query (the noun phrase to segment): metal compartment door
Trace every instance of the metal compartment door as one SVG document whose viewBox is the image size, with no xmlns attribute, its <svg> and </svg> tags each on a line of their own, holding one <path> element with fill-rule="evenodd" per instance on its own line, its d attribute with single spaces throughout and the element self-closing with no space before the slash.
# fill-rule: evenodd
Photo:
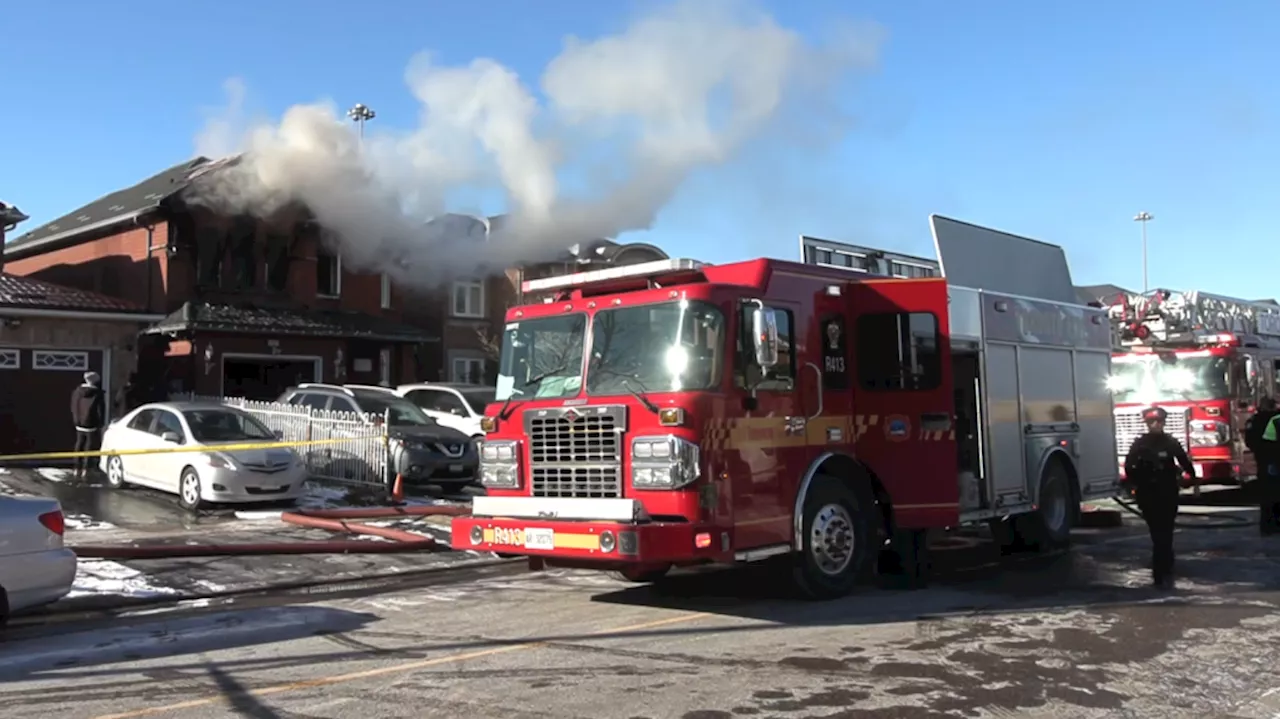
<svg viewBox="0 0 1280 719">
<path fill-rule="evenodd" d="M 1023 445 L 1017 348 L 1009 345 L 989 344 L 986 350 L 985 380 L 987 389 L 988 450 L 991 496 L 997 499 L 1003 495 L 1024 494 L 1027 489 Z"/>
</svg>

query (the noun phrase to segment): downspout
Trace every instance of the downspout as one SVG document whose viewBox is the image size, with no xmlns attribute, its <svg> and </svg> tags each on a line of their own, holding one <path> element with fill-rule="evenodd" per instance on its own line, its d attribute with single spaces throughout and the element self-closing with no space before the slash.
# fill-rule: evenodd
<svg viewBox="0 0 1280 719">
<path fill-rule="evenodd" d="M 135 227 L 144 228 L 147 234 L 146 271 L 147 275 L 146 282 L 146 306 L 149 312 L 153 310 L 153 289 L 154 285 L 152 268 L 153 254 L 155 248 L 153 244 L 154 234 L 154 223 L 149 223 L 144 227 L 141 221 L 141 216 L 133 217 L 133 223 Z"/>
</svg>

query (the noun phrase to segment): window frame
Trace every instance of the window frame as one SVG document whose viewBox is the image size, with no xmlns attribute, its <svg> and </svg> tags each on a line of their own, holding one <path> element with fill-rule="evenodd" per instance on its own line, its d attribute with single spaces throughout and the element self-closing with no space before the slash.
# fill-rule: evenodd
<svg viewBox="0 0 1280 719">
<path fill-rule="evenodd" d="M 858 389 L 870 392 L 929 392 L 938 390 L 942 386 L 943 366 L 941 357 L 942 335 L 938 316 L 934 312 L 917 310 L 902 312 L 873 312 L 857 315 L 854 324 L 854 349 Z M 867 336 L 876 334 L 865 329 L 867 319 L 896 318 L 899 329 L 904 318 L 909 335 L 912 317 L 917 315 L 927 316 L 932 323 L 933 359 L 932 365 L 920 363 L 921 373 L 915 377 L 925 378 L 924 382 L 917 381 L 916 386 L 880 386 L 879 382 L 885 378 L 869 378 L 866 372 L 867 368 L 875 363 L 866 361 L 869 353 L 894 344 L 867 341 Z M 899 354 L 899 366 L 902 367 L 902 343 L 897 343 L 896 350 Z M 897 376 L 901 381 L 912 375 L 900 370 Z M 913 334 L 910 342 L 916 342 Z"/>
<path fill-rule="evenodd" d="M 483 386 L 486 369 L 486 363 L 485 358 L 469 354 L 456 354 L 450 357 L 450 382 L 472 385 Z M 478 381 L 468 381 L 459 374 L 458 369 L 460 363 L 467 365 L 478 365 Z M 467 378 L 472 376 L 470 370 L 466 374 Z"/>
<path fill-rule="evenodd" d="M 451 283 L 450 298 L 450 314 L 455 317 L 476 319 L 485 317 L 486 302 L 487 298 L 486 283 L 482 280 L 458 280 Z M 478 307 L 471 307 L 471 297 L 470 290 L 478 288 Z M 458 310 L 458 294 L 460 290 L 464 292 L 463 312 Z"/>
<path fill-rule="evenodd" d="M 337 299 L 341 297 L 343 268 L 341 254 L 321 248 L 317 250 L 315 259 L 317 268 L 316 277 L 317 281 L 316 292 L 317 297 L 329 299 Z M 334 261 L 330 273 L 333 286 L 333 294 L 323 292 L 320 283 L 320 269 L 322 258 L 330 258 Z"/>
</svg>

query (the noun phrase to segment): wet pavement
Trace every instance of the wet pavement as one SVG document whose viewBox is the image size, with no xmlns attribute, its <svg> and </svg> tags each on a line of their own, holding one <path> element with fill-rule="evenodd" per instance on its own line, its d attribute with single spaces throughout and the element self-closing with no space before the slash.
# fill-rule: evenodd
<svg viewBox="0 0 1280 719">
<path fill-rule="evenodd" d="M 626 585 L 592 572 L 553 571 L 355 599 L 223 614 L 126 627 L 102 626 L 80 638 L 60 637 L 0 647 L 0 718 L 56 713 L 69 719 L 143 716 L 300 718 L 482 717 L 616 719 L 875 719 L 1122 717 L 1273 719 L 1280 710 L 1280 596 L 1280 538 L 1261 538 L 1253 527 L 1178 532 L 1180 588 L 1169 594 L 1146 587 L 1149 544 L 1140 525 L 1130 521 L 1117 530 L 1079 530 L 1074 551 L 1052 556 L 1003 556 L 981 543 L 955 542 L 940 553 L 934 584 L 921 592 L 874 589 L 831 603 L 796 602 L 769 568 L 681 576 L 656 587 Z"/>
</svg>

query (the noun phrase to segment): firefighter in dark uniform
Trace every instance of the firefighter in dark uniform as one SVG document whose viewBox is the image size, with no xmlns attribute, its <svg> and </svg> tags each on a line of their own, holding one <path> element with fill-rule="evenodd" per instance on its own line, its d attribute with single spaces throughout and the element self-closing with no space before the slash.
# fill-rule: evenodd
<svg viewBox="0 0 1280 719">
<path fill-rule="evenodd" d="M 1280 422 L 1280 414 L 1272 397 L 1263 397 L 1258 404 L 1258 410 L 1246 423 L 1246 444 L 1253 453 L 1257 467 L 1256 478 L 1260 512 L 1259 523 L 1261 535 L 1269 535 L 1280 533 L 1280 436 L 1277 431 L 1277 426 Z"/>
<path fill-rule="evenodd" d="M 1163 431 L 1168 412 L 1158 406 L 1144 411 L 1143 417 L 1149 430 L 1134 441 L 1125 460 L 1126 481 L 1133 487 L 1139 509 L 1148 527 L 1153 544 L 1151 567 L 1155 586 L 1165 589 L 1172 589 L 1174 564 L 1173 538 L 1179 503 L 1182 476 L 1195 477 L 1194 466 L 1183 447 L 1172 437 Z"/>
</svg>

